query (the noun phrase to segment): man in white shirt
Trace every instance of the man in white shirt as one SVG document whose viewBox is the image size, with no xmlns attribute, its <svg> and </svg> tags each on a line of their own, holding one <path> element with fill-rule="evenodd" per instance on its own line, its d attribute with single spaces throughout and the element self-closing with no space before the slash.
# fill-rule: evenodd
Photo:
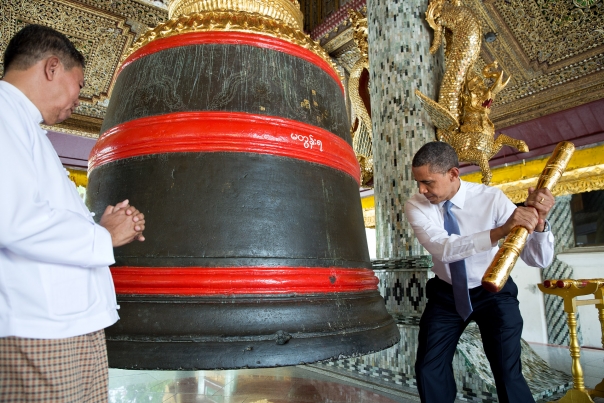
<svg viewBox="0 0 604 403">
<path fill-rule="evenodd" d="M 143 241 L 144 215 L 125 201 L 108 207 L 97 225 L 76 191 L 40 123 L 52 125 L 67 119 L 79 103 L 78 96 L 84 82 L 84 59 L 65 36 L 49 28 L 30 24 L 12 38 L 4 54 L 4 76 L 0 83 L 0 401 L 55 402 L 107 402 L 107 360 L 103 329 L 117 321 L 117 305 L 109 265 L 114 263 L 113 248 L 137 239 Z"/>
<path fill-rule="evenodd" d="M 534 401 L 521 371 L 521 336 L 523 323 L 518 306 L 517 289 L 511 277 L 500 292 L 493 294 L 481 287 L 481 279 L 497 251 L 498 241 L 506 236 L 514 226 L 521 225 L 527 228 L 530 234 L 521 257 L 530 266 L 544 267 L 552 263 L 554 252 L 553 237 L 546 218 L 555 201 L 548 189 L 530 190 L 524 207 L 516 207 L 499 189 L 460 180 L 457 155 L 451 146 L 443 142 L 433 142 L 425 145 L 416 153 L 412 162 L 412 171 L 420 192 L 408 200 L 405 206 L 405 213 L 419 241 L 432 256 L 436 277 L 428 281 L 426 289 L 428 303 L 420 321 L 419 342 L 415 367 L 419 394 L 423 403 L 450 403 L 456 399 L 456 388 L 452 367 L 452 361 L 459 338 L 470 321 L 474 320 L 479 326 L 484 349 L 492 369 L 500 403 L 522 403 Z"/>
</svg>

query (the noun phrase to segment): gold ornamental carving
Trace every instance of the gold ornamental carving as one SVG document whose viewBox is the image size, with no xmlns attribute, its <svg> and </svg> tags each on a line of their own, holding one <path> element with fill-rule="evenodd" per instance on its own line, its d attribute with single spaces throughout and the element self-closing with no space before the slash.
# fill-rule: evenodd
<svg viewBox="0 0 604 403">
<path fill-rule="evenodd" d="M 348 91 L 354 118 L 351 129 L 351 134 L 354 150 L 361 169 L 361 186 L 369 186 L 373 179 L 373 174 L 372 127 L 369 106 L 369 78 L 368 37 L 367 18 L 357 11 L 350 9 L 349 13 L 352 24 L 354 41 L 361 56 L 354 65 L 351 71 L 348 86 Z"/>
<path fill-rule="evenodd" d="M 599 190 L 604 190 L 604 164 L 575 169 L 571 171 L 566 171 L 557 184 L 551 191 L 554 196 L 559 196 L 573 194 L 577 194 Z M 529 178 L 500 184 L 493 185 L 503 191 L 510 200 L 514 203 L 520 203 L 526 199 L 529 187 L 535 187 L 537 183 L 537 178 Z"/>
<path fill-rule="evenodd" d="M 340 49 L 349 43 L 354 41 L 354 33 L 352 28 L 348 28 L 343 30 L 340 34 L 328 42 L 323 45 L 323 48 L 329 53 L 336 52 L 341 53 Z"/>
<path fill-rule="evenodd" d="M 546 63 L 550 65 L 572 57 L 577 54 L 584 52 L 601 44 L 604 29 L 602 22 L 604 15 L 604 8 L 601 1 L 599 6 L 593 7 L 587 4 L 582 6 L 572 1 L 559 1 L 537 0 L 533 1 L 511 0 L 498 4 L 499 11 L 508 26 L 512 31 L 528 59 L 539 64 Z"/>
<path fill-rule="evenodd" d="M 284 40 L 309 50 L 327 62 L 340 77 L 340 72 L 329 56 L 318 43 L 314 41 L 300 30 L 279 20 L 267 17 L 263 15 L 239 11 L 216 11 L 199 13 L 172 18 L 143 34 L 123 57 L 122 62 L 130 55 L 154 40 L 192 32 L 229 31 L 256 33 Z"/>
<path fill-rule="evenodd" d="M 330 53 L 336 63 L 341 66 L 349 75 L 353 68 L 356 63 L 360 57 L 360 54 L 356 45 L 353 40 L 351 43 L 346 46 L 341 48 L 337 53 L 332 54 Z"/>
<path fill-rule="evenodd" d="M 27 24 L 36 23 L 51 27 L 65 34 L 85 57 L 87 64 L 85 71 L 85 85 L 80 94 L 81 100 L 93 103 L 106 99 L 110 89 L 110 83 L 122 53 L 127 50 L 133 41 L 135 34 L 131 32 L 125 18 L 99 10 L 83 7 L 75 1 L 39 1 L 25 2 L 18 0 L 3 0 L 0 4 L 1 27 L 0 44 L 0 54 L 3 54 L 10 39 L 13 35 Z"/>
<path fill-rule="evenodd" d="M 480 52 L 482 32 L 480 22 L 471 9 L 461 4 L 460 0 L 431 0 L 426 11 L 426 21 L 434 30 L 434 39 L 430 49 L 430 53 L 435 53 L 445 41 L 445 72 L 440 87 L 438 103 L 432 100 L 417 90 L 415 92 L 437 129 L 437 139 L 449 143 L 456 151 L 460 160 L 476 164 L 481 168 L 483 184 L 489 184 L 492 176 L 488 162 L 505 144 L 524 152 L 529 151 L 526 143 L 503 134 L 495 138 L 495 128 L 489 116 L 495 96 L 506 86 L 510 79 L 503 80 L 503 71 L 498 70 L 497 62 L 486 65 L 480 74 L 473 69 Z"/>
<path fill-rule="evenodd" d="M 604 154 L 604 145 L 596 145 L 596 146 L 577 149 L 565 171 L 555 187 L 550 190 L 554 196 L 568 195 L 600 190 L 604 190 L 604 162 L 602 158 Z M 549 157 L 546 157 L 493 168 L 493 177 L 491 186 L 496 187 L 503 191 L 513 203 L 521 203 L 527 198 L 529 186 L 535 188 L 539 177 Z M 471 182 L 480 182 L 480 172 L 473 172 L 462 175 L 463 180 Z"/>
<path fill-rule="evenodd" d="M 169 7 L 169 19 L 211 11 L 222 11 L 245 12 L 257 14 L 282 21 L 295 28 L 301 30 L 303 29 L 303 15 L 298 4 L 297 0 L 196 0 L 172 0 Z"/>
<path fill-rule="evenodd" d="M 374 228 L 374 230 L 376 226 L 375 215 L 375 208 L 365 208 L 363 210 L 364 226 L 367 228 Z"/>
<path fill-rule="evenodd" d="M 498 129 L 590 102 L 604 97 L 604 68 L 604 4 L 599 0 L 590 7 L 587 0 L 550 1 L 544 0 L 527 1 L 513 0 L 468 0 L 463 3 L 476 11 L 483 24 L 483 32 L 496 32 L 497 40 L 483 44 L 481 56 L 487 62 L 497 59 L 503 69 L 514 77 L 511 83 L 498 95 L 498 106 L 492 113 L 491 118 Z"/>
<path fill-rule="evenodd" d="M 516 262 L 526 243 L 529 233 L 527 229 L 521 226 L 515 226 L 505 239 L 503 244 L 498 251 L 483 276 L 482 281 L 482 286 L 486 289 L 492 292 L 497 292 L 501 290 L 505 284 Z M 545 188 L 551 191 L 561 177 L 567 166 L 574 152 L 575 148 L 573 144 L 569 142 L 560 142 L 556 148 L 547 163 L 536 185 L 536 189 L 540 189 Z"/>
</svg>

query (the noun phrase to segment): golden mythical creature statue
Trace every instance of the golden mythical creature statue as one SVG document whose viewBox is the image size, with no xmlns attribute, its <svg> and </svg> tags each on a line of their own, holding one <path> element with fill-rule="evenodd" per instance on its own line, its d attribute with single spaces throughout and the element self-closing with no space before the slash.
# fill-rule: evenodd
<svg viewBox="0 0 604 403">
<path fill-rule="evenodd" d="M 445 72 L 440 88 L 438 103 L 429 98 L 417 90 L 415 92 L 437 128 L 437 139 L 449 143 L 456 151 L 460 160 L 478 165 L 482 172 L 482 183 L 489 184 L 492 176 L 488 162 L 505 145 L 516 148 L 523 153 L 529 151 L 526 142 L 501 134 L 495 139 L 495 128 L 489 117 L 491 107 L 495 96 L 506 86 L 510 79 L 503 81 L 503 71 L 497 71 L 497 61 L 483 67 L 482 76 L 474 70 L 474 65 L 479 55 L 482 35 L 480 23 L 470 8 L 462 5 L 460 0 L 431 0 L 426 13 L 426 21 L 434 30 L 434 39 L 429 52 L 433 54 L 440 48 L 444 36 L 445 64 Z"/>
<path fill-rule="evenodd" d="M 368 44 L 367 37 L 367 18 L 363 16 L 360 12 L 350 9 L 349 13 L 352 24 L 354 40 L 360 52 L 360 57 L 354 65 L 351 71 L 348 86 L 348 90 L 352 108 L 355 118 L 351 128 L 351 136 L 353 140 L 353 147 L 357 156 L 361 169 L 361 186 L 371 186 L 373 178 L 372 127 L 370 113 L 369 76 Z"/>
</svg>

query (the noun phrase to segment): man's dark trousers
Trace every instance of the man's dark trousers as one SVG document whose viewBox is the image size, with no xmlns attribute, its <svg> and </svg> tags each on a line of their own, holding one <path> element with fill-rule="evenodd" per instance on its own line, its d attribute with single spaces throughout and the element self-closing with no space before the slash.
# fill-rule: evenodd
<svg viewBox="0 0 604 403">
<path fill-rule="evenodd" d="M 484 349 L 492 370 L 500 403 L 535 403 L 521 370 L 521 346 L 520 341 L 523 325 L 523 321 L 519 310 L 517 296 L 518 290 L 516 285 L 510 277 L 500 293 L 491 293 L 480 286 L 469 290 L 473 311 L 468 320 L 464 322 L 455 309 L 452 285 L 436 277 L 427 282 L 427 293 L 428 303 L 420 321 L 419 343 L 415 367 L 419 394 L 423 403 L 453 403 L 456 397 L 456 386 L 453 373 L 452 362 L 459 338 L 470 321 L 474 320 L 479 326 Z"/>
</svg>

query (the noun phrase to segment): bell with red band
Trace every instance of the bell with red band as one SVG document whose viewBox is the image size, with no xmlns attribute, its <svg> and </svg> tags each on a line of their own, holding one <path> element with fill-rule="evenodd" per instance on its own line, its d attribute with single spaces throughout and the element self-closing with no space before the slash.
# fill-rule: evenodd
<svg viewBox="0 0 604 403">
<path fill-rule="evenodd" d="M 111 268 L 120 307 L 120 320 L 106 331 L 110 367 L 145 369 L 204 369 L 283 366 L 358 355 L 387 348 L 399 341 L 399 331 L 377 290 L 377 280 L 371 269 L 358 190 L 360 173 L 350 139 L 345 102 L 340 81 L 326 54 L 294 25 L 295 18 L 263 16 L 244 10 L 212 12 L 197 3 L 173 1 L 169 9 L 194 12 L 171 20 L 145 35 L 119 69 L 100 137 L 90 156 L 87 204 L 99 218 L 106 206 L 127 198 L 146 215 L 145 240 L 115 249 L 116 264 Z M 253 10 L 253 0 L 237 3 Z"/>
</svg>

